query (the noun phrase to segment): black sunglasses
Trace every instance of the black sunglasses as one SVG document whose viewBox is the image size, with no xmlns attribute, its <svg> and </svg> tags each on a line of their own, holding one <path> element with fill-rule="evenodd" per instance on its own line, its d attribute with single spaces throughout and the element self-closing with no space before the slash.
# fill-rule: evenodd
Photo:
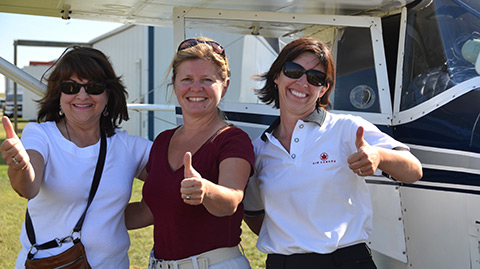
<svg viewBox="0 0 480 269">
<path fill-rule="evenodd" d="M 296 63 L 292 62 L 286 62 L 283 67 L 283 73 L 286 77 L 294 79 L 298 79 L 299 78 L 304 74 L 306 74 L 308 83 L 315 86 L 320 86 L 325 85 L 326 81 L 326 75 L 325 73 L 318 70 L 310 69 L 312 70 L 307 70 L 302 66 Z"/>
<path fill-rule="evenodd" d="M 224 58 L 225 58 L 225 49 L 218 43 L 214 41 L 208 40 L 188 39 L 180 43 L 179 47 L 178 47 L 177 51 L 180 51 L 188 48 L 193 47 L 199 44 L 207 44 L 211 46 L 214 52 L 220 55 Z"/>
<path fill-rule="evenodd" d="M 101 94 L 105 91 L 106 87 L 106 84 L 102 82 L 89 82 L 85 84 L 78 83 L 74 81 L 65 81 L 60 84 L 60 88 L 63 93 L 68 94 L 77 94 L 83 86 L 87 94 L 93 95 L 97 95 Z"/>
</svg>

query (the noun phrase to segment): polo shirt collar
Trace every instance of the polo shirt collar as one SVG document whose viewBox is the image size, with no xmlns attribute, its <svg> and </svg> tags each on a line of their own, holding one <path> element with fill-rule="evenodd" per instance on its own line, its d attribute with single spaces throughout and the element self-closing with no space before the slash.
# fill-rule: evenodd
<svg viewBox="0 0 480 269">
<path fill-rule="evenodd" d="M 320 126 L 324 123 L 327 113 L 327 111 L 321 108 L 317 108 L 303 121 L 308 122 L 312 122 L 317 124 Z M 273 122 L 263 133 L 261 137 L 261 138 L 264 142 L 267 140 L 266 133 L 272 133 L 275 128 L 280 124 L 280 117 L 279 115 Z"/>
</svg>

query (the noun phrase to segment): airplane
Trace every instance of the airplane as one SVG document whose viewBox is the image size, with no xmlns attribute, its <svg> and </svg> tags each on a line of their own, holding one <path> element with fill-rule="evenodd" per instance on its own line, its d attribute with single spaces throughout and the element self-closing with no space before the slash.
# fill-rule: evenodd
<svg viewBox="0 0 480 269">
<path fill-rule="evenodd" d="M 365 118 L 396 139 L 407 144 L 422 163 L 424 176 L 420 181 L 413 184 L 402 184 L 381 174 L 367 177 L 374 207 L 374 231 L 368 243 L 378 268 L 406 269 L 411 268 L 480 268 L 480 7 L 480 0 L 275 0 L 213 1 L 190 0 L 177 1 L 105 0 L 27 1 L 3 0 L 0 4 L 0 12 L 59 17 L 66 19 L 83 19 L 119 22 L 129 24 L 172 28 L 171 48 L 199 29 L 253 37 L 274 56 L 289 40 L 303 36 L 314 36 L 326 42 L 334 53 L 336 65 L 336 85 L 332 95 L 331 113 L 348 113 Z M 257 101 L 250 88 L 237 87 L 236 98 L 224 102 L 223 109 L 231 122 L 247 131 L 252 138 L 258 136 L 278 114 L 274 109 Z M 43 85 L 0 57 L 0 72 L 30 90 L 42 92 Z M 181 112 L 178 108 L 173 110 L 179 125 Z M 259 52 L 249 51 L 247 57 L 253 58 Z M 156 109 L 154 104 L 145 104 L 146 109 Z M 142 105 L 134 104 L 130 108 L 141 109 Z"/>
</svg>

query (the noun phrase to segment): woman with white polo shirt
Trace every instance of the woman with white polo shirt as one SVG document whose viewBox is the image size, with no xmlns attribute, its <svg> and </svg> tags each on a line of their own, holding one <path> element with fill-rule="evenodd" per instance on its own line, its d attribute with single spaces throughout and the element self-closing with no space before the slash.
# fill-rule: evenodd
<svg viewBox="0 0 480 269">
<path fill-rule="evenodd" d="M 362 118 L 350 115 L 330 114 L 326 109 L 329 105 L 329 96 L 335 84 L 335 71 L 331 53 L 325 43 L 313 38 L 302 38 L 289 43 L 281 52 L 268 71 L 259 78 L 267 83 L 257 93 L 262 101 L 280 109 L 280 117 L 254 142 L 255 156 L 255 174 L 250 180 L 245 195 L 245 220 L 251 229 L 259 235 L 257 246 L 260 251 L 268 254 L 266 263 L 268 268 L 375 268 L 369 249 L 365 243 L 372 231 L 372 206 L 366 184 L 362 177 L 372 175 L 378 168 L 400 181 L 411 184 L 423 177 L 420 163 L 409 151 L 408 147 L 383 133 L 375 126 Z"/>
</svg>

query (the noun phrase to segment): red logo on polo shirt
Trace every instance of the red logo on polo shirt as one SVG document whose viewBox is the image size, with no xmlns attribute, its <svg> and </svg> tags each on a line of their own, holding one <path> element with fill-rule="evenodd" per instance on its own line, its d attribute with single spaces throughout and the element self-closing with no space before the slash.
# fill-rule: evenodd
<svg viewBox="0 0 480 269">
<path fill-rule="evenodd" d="M 322 152 L 319 156 L 320 160 L 319 161 L 315 161 L 314 160 L 313 165 L 319 164 L 334 163 L 337 161 L 335 160 L 329 160 L 329 156 L 328 153 L 324 152 Z"/>
</svg>

